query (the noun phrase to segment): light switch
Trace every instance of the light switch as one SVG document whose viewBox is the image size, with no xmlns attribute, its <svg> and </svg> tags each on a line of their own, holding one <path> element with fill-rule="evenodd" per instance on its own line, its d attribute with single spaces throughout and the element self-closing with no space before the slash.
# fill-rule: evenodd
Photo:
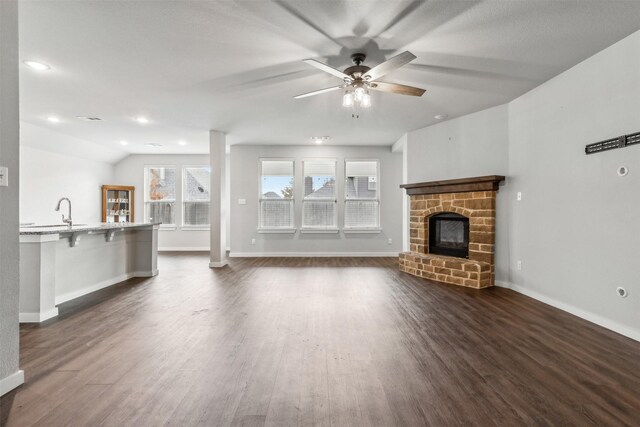
<svg viewBox="0 0 640 427">
<path fill-rule="evenodd" d="M 238 204 L 241 205 L 246 205 L 247 201 L 246 203 L 246 199 L 238 199 Z"/>
<path fill-rule="evenodd" d="M 522 192 L 517 192 L 517 200 L 520 201 L 522 200 Z"/>
<path fill-rule="evenodd" d="M 6 167 L 0 167 L 0 186 L 7 187 L 8 187 L 8 168 Z"/>
</svg>

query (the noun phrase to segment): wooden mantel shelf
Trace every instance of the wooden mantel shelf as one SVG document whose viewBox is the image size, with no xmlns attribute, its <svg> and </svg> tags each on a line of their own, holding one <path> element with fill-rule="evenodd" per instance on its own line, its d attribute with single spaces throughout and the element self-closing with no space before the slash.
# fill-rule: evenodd
<svg viewBox="0 0 640 427">
<path fill-rule="evenodd" d="M 407 184 L 400 185 L 400 187 L 405 189 L 408 195 L 420 195 L 433 194 L 454 193 L 484 191 L 498 191 L 500 182 L 505 180 L 505 176 L 492 175 L 486 176 L 446 180 Z"/>
</svg>

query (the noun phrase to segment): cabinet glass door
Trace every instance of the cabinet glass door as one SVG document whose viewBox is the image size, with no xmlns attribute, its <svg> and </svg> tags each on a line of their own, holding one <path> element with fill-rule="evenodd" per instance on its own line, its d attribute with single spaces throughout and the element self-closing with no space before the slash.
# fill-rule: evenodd
<svg viewBox="0 0 640 427">
<path fill-rule="evenodd" d="M 118 223 L 133 222 L 133 187 L 103 186 L 103 201 L 104 205 L 103 210 L 103 222 L 112 223 Z"/>
</svg>

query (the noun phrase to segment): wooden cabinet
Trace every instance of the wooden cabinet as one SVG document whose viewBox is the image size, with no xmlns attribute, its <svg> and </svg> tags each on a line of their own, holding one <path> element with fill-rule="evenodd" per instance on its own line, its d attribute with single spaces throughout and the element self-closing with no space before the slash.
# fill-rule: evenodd
<svg viewBox="0 0 640 427">
<path fill-rule="evenodd" d="M 131 186 L 102 185 L 102 222 L 112 223 L 115 222 L 134 222 L 134 193 L 135 187 Z"/>
</svg>

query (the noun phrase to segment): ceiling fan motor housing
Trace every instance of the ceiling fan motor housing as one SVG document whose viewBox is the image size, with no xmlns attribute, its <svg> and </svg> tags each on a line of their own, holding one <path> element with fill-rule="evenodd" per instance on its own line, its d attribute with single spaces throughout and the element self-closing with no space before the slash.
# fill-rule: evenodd
<svg viewBox="0 0 640 427">
<path fill-rule="evenodd" d="M 360 65 L 357 65 L 349 67 L 348 68 L 344 70 L 344 73 L 350 76 L 355 80 L 361 78 L 364 74 L 370 70 L 370 67 Z"/>
<path fill-rule="evenodd" d="M 365 66 L 361 65 L 364 61 L 366 59 L 366 55 L 363 53 L 355 53 L 350 56 L 352 61 L 355 65 L 349 67 L 344 70 L 344 74 L 351 76 L 354 80 L 361 79 L 364 74 L 370 70 L 370 67 Z"/>
</svg>

